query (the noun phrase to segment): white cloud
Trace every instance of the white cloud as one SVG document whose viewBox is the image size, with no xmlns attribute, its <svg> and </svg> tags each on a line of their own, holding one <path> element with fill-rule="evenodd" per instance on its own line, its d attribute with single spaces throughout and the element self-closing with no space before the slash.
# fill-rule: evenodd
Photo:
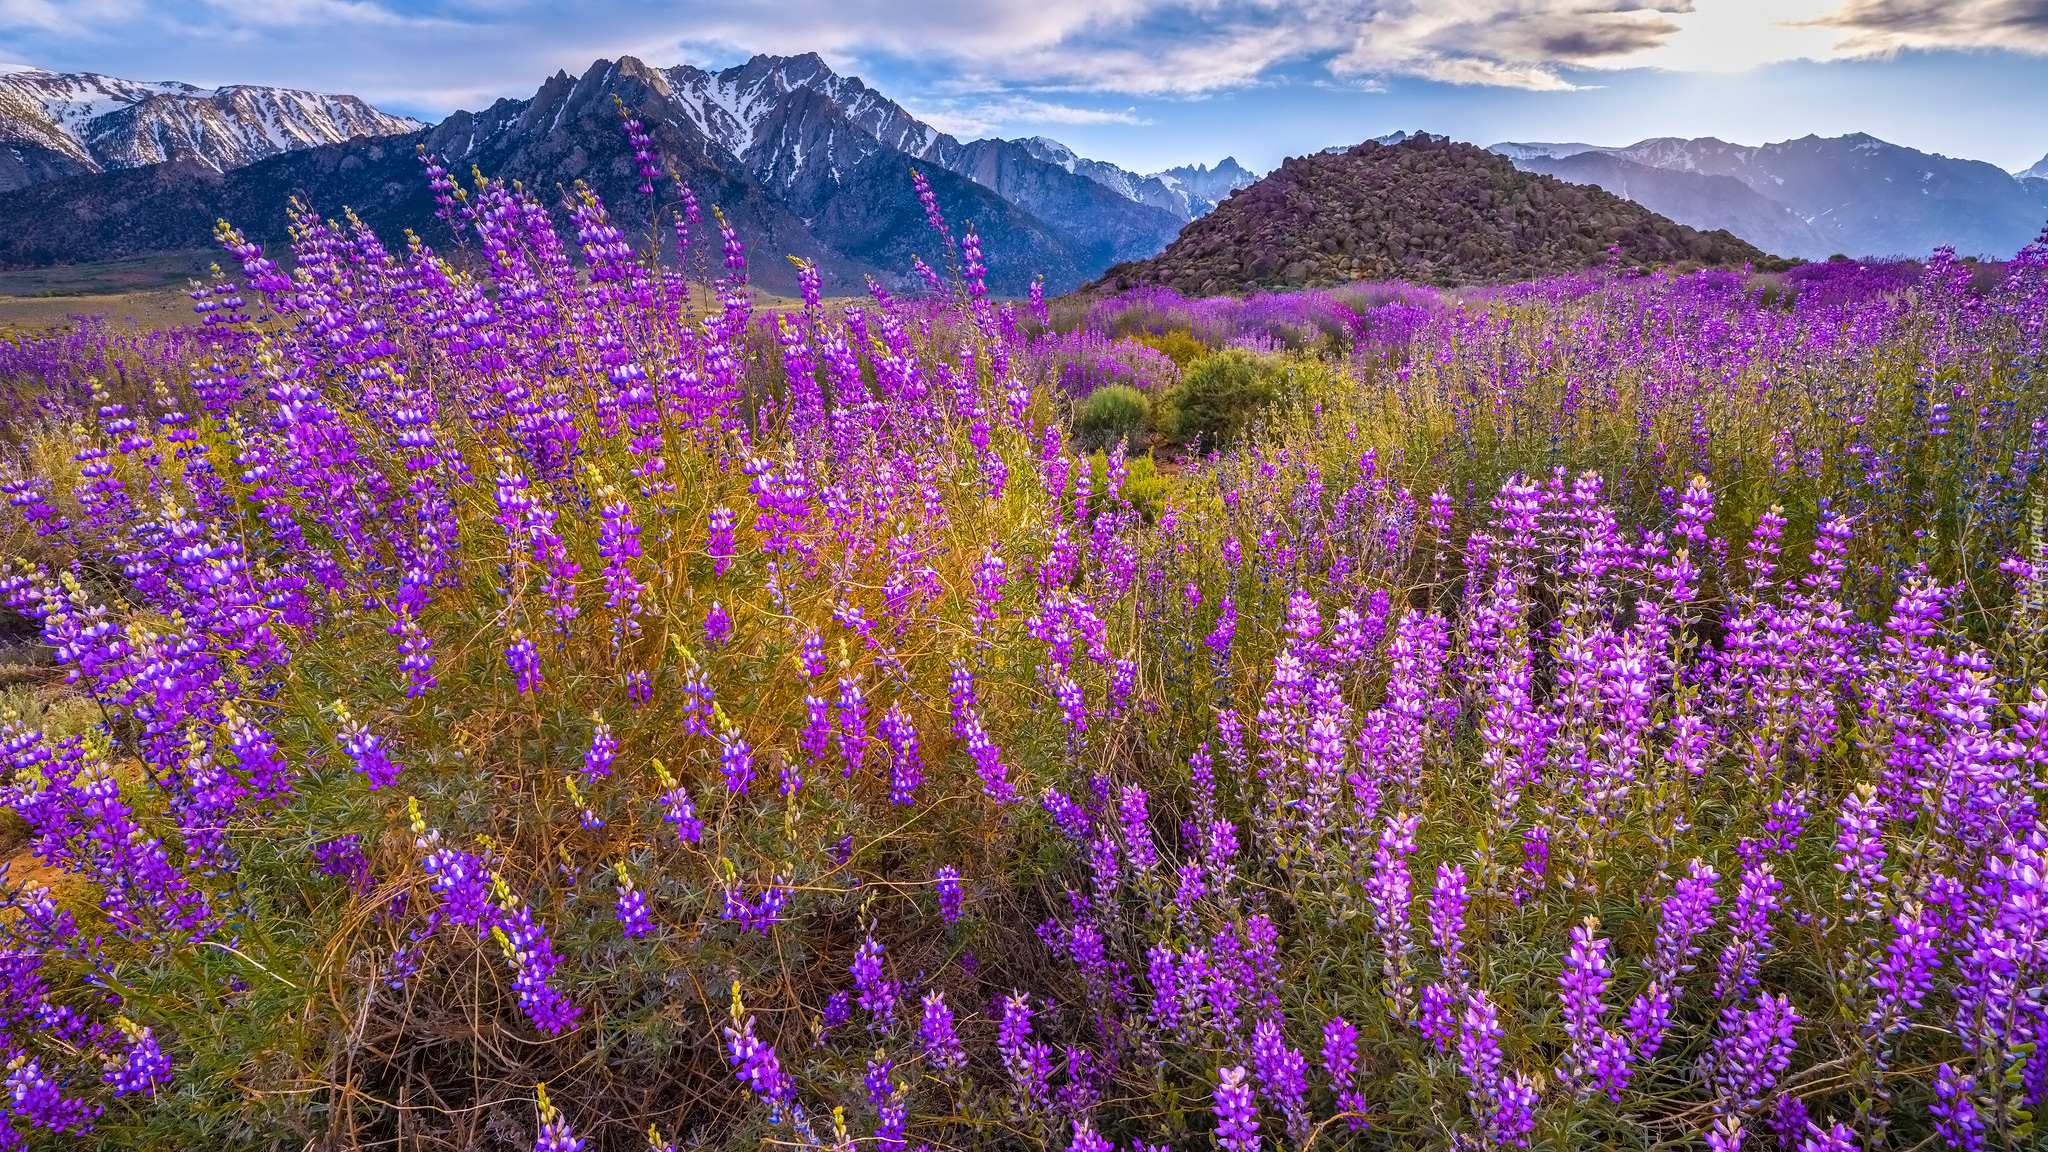
<svg viewBox="0 0 2048 1152">
<path fill-rule="evenodd" d="M 2048 54 L 2048 0 L 1846 0 L 1838 9 L 1809 23 L 1814 27 L 1836 30 L 1846 34 L 1836 45 L 1837 50 L 1848 55 L 1885 55 L 1904 49 L 2003 49 Z"/>
<path fill-rule="evenodd" d="M 953 100 L 918 104 L 909 110 L 921 120 L 955 136 L 970 137 L 1004 133 L 1017 128 L 1047 125 L 1122 125 L 1141 126 L 1151 123 L 1138 115 L 1134 109 L 1097 109 L 1080 107 L 1021 96 L 1007 96 L 998 99 L 965 101 Z"/>
</svg>

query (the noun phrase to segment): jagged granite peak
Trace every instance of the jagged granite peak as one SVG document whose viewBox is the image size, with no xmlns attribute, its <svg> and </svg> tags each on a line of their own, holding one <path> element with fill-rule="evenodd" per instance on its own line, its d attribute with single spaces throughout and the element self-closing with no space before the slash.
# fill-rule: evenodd
<svg viewBox="0 0 2048 1152">
<path fill-rule="evenodd" d="M 2043 158 L 2028 168 L 2015 173 L 2016 178 L 2023 179 L 2048 179 L 2048 155 L 2044 155 Z"/>
<path fill-rule="evenodd" d="M 1827 250 L 1857 256 L 1920 255 L 1946 243 L 1966 255 L 2005 257 L 2030 240 L 2041 228 L 2040 202 L 2020 180 L 1991 164 L 1924 152 L 1860 133 L 1828 138 L 1814 135 L 1763 145 L 1739 145 L 1715 138 L 1656 137 L 1625 146 L 1585 149 L 1664 171 L 1731 177 L 1792 212 L 1826 238 Z M 1550 145 L 1495 145 L 1495 151 L 1543 149 Z"/>
<path fill-rule="evenodd" d="M 176 81 L 140 82 L 92 73 L 57 74 L 34 68 L 0 73 L 0 191 L 51 179 L 176 160 L 226 170 L 287 151 L 356 138 L 407 133 L 425 127 L 419 122 L 381 112 L 358 98 L 267 86 L 239 85 L 208 89 Z"/>
<path fill-rule="evenodd" d="M 1226 157 L 1212 168 L 1202 164 L 1178 166 L 1152 174 L 1187 199 L 1192 217 L 1205 215 L 1238 189 L 1250 186 L 1259 179 L 1258 175 L 1243 167 L 1232 157 Z"/>
<path fill-rule="evenodd" d="M 1154 259 L 1112 267 L 1093 288 L 1118 292 L 1139 284 L 1158 284 L 1199 295 L 1338 284 L 1354 280 L 1399 279 L 1449 285 L 1523 280 L 1604 263 L 1614 247 L 1629 264 L 1737 265 L 1762 261 L 1765 253 L 1723 231 L 1699 232 L 1604 191 L 1520 171 L 1505 157 L 1439 136 L 1418 133 L 1390 146 L 1367 140 L 1341 154 L 1320 153 L 1286 160 L 1278 170 L 1232 195 L 1212 213 L 1190 224 L 1166 251 Z"/>
<path fill-rule="evenodd" d="M 1155 176 L 1141 175 L 1109 162 L 1082 157 L 1064 143 L 1041 136 L 1010 141 L 1041 161 L 1059 166 L 1068 172 L 1085 177 L 1136 203 L 1149 205 L 1170 212 L 1183 223 L 1214 204 L 1191 205 L 1184 191 Z"/>
</svg>

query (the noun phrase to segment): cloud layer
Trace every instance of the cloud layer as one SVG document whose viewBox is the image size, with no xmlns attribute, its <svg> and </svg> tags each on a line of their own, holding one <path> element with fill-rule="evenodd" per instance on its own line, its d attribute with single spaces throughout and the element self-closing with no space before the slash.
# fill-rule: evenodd
<svg viewBox="0 0 2048 1152">
<path fill-rule="evenodd" d="M 1344 82 L 1405 75 L 1459 83 L 1543 89 L 1566 87 L 1560 68 L 1617 65 L 1681 32 L 1669 17 L 1691 11 L 1691 0 L 980 0 L 772 0 L 740 5 L 678 7 L 632 0 L 588 0 L 568 7 L 528 0 L 274 0 L 166 5 L 140 0 L 0 0 L 0 56 L 70 68 L 79 54 L 240 59 L 246 68 L 270 57 L 355 70 L 380 86 L 403 74 L 424 94 L 468 91 L 480 65 L 511 79 L 628 51 L 666 62 L 709 49 L 726 53 L 820 51 L 841 66 L 883 56 L 926 68 L 958 90 L 1016 89 L 1190 95 L 1259 83 L 1279 67 L 1324 67 Z"/>
</svg>

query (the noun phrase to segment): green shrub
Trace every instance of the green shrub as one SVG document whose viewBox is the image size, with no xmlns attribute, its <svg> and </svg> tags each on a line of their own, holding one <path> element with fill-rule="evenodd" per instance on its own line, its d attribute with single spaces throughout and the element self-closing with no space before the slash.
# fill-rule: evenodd
<svg viewBox="0 0 2048 1152">
<path fill-rule="evenodd" d="M 1171 410 L 1169 433 L 1176 439 L 1210 449 L 1228 446 L 1244 428 L 1259 408 L 1274 400 L 1281 371 L 1278 365 L 1245 349 L 1231 347 L 1196 361 L 1184 371 L 1182 383 L 1168 394 L 1167 403 Z"/>
<path fill-rule="evenodd" d="M 1211 349 L 1195 337 L 1190 329 L 1181 328 L 1162 333 L 1137 333 L 1132 338 L 1158 351 L 1173 361 L 1176 366 L 1184 370 L 1192 363 L 1209 355 Z"/>
<path fill-rule="evenodd" d="M 1151 404 L 1142 393 L 1128 386 L 1112 385 L 1096 389 L 1079 405 L 1074 422 L 1075 439 L 1083 449 L 1106 449 L 1127 443 L 1142 435 L 1151 420 Z"/>
</svg>

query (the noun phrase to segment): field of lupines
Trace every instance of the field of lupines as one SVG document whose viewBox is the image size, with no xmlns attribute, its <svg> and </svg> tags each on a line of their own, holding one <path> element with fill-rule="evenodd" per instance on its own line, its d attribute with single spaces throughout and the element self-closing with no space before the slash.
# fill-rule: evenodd
<svg viewBox="0 0 2048 1152">
<path fill-rule="evenodd" d="M 456 260 L 301 213 L 290 274 L 224 227 L 241 274 L 195 291 L 205 328 L 135 337 L 98 328 L 0 346 L 8 406 L 6 599 L 28 664 L 0 738 L 17 845 L 0 955 L 7 1147 L 1077 1149 L 1901 1148 L 2033 1147 L 2048 1082 L 2048 824 L 2048 539 L 2041 512 L 2048 245 L 1987 273 L 1939 254 L 1923 266 L 1813 266 L 1776 281 L 1621 270 L 1459 295 L 1389 285 L 1234 302 L 1143 290 L 1092 305 L 988 300 L 977 239 L 938 219 L 922 293 L 756 316 L 739 245 L 678 195 L 661 265 L 585 195 L 567 225 L 510 186 L 461 188 L 429 168 L 464 245 Z M 1279 383 L 1240 436 L 1141 492 L 1129 461 L 1076 454 L 1066 425 L 1086 388 L 1133 385 L 1170 413 L 1186 356 L 1245 347 Z M 710 312 L 679 271 L 709 265 Z"/>
</svg>

